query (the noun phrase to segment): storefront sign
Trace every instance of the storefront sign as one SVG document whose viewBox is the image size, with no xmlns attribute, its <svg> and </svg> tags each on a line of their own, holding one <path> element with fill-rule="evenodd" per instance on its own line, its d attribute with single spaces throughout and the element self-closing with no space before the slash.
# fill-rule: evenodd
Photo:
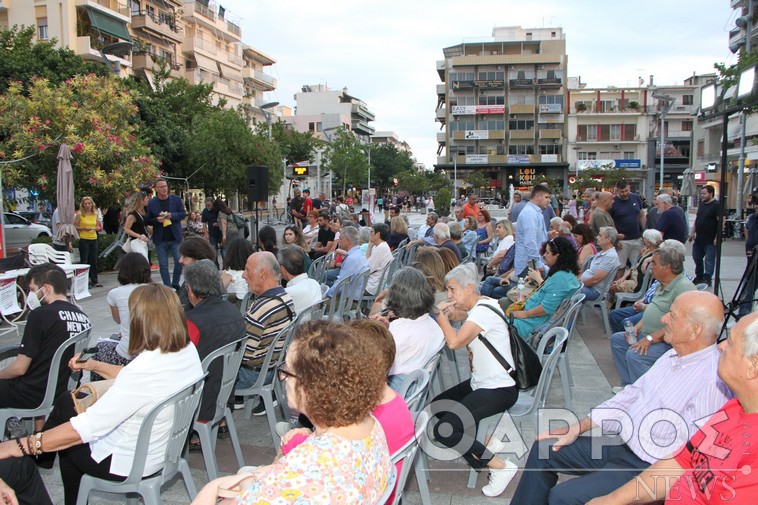
<svg viewBox="0 0 758 505">
<path fill-rule="evenodd" d="M 545 154 L 541 155 L 541 161 L 547 163 L 554 163 L 558 162 L 558 155 L 556 154 Z"/>
<path fill-rule="evenodd" d="M 532 168 L 520 168 L 518 171 L 519 180 L 522 185 L 532 185 L 533 182 L 536 176 L 536 169 Z"/>
<path fill-rule="evenodd" d="M 530 161 L 530 156 L 525 154 L 523 155 L 508 155 L 507 160 L 508 164 L 528 164 Z"/>
<path fill-rule="evenodd" d="M 467 130 L 465 132 L 464 139 L 469 140 L 480 140 L 489 138 L 488 134 L 488 130 Z"/>
<path fill-rule="evenodd" d="M 561 113 L 562 111 L 562 105 L 560 104 L 540 104 L 539 107 L 539 112 L 542 113 Z"/>
<path fill-rule="evenodd" d="M 578 160 L 576 164 L 578 168 L 582 170 L 589 169 L 609 169 L 615 167 L 615 160 L 604 159 L 606 160 Z"/>
<path fill-rule="evenodd" d="M 488 162 L 488 156 L 486 155 L 479 155 L 473 154 L 475 155 L 466 155 L 466 163 L 469 164 L 487 164 Z"/>
<path fill-rule="evenodd" d="M 456 105 L 451 107 L 452 113 L 454 115 L 471 115 L 478 114 L 482 115 L 489 114 L 505 114 L 505 105 L 476 106 L 460 106 Z"/>
<path fill-rule="evenodd" d="M 706 181 L 706 173 L 704 172 L 694 172 L 694 179 L 697 185 L 698 184 L 704 184 Z"/>
<path fill-rule="evenodd" d="M 623 159 L 621 160 L 615 160 L 615 167 L 625 169 L 641 169 L 641 160 L 637 159 Z"/>
</svg>

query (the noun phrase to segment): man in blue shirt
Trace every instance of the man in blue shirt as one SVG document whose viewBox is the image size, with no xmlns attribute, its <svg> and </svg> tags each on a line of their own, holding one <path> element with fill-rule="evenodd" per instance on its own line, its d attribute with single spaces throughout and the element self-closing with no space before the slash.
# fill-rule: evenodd
<svg viewBox="0 0 758 505">
<path fill-rule="evenodd" d="M 351 226 L 346 226 L 340 233 L 340 248 L 348 251 L 343 261 L 337 278 L 334 283 L 327 291 L 324 296 L 326 298 L 332 298 L 335 294 L 335 287 L 342 279 L 365 272 L 369 267 L 365 254 L 360 248 L 359 243 L 359 230 Z M 360 300 L 362 294 L 360 291 L 360 286 L 356 286 L 354 290 L 350 295 L 353 300 Z"/>
<path fill-rule="evenodd" d="M 516 224 L 516 235 L 514 267 L 514 273 L 516 280 L 520 276 L 524 276 L 527 269 L 529 260 L 534 260 L 537 269 L 544 271 L 544 267 L 540 253 L 541 245 L 548 240 L 543 211 L 550 203 L 550 191 L 548 187 L 539 184 L 534 186 L 529 200 L 521 211 Z"/>
<path fill-rule="evenodd" d="M 656 225 L 656 229 L 662 233 L 664 240 L 673 239 L 686 244 L 687 236 L 687 228 L 685 218 L 681 209 L 677 210 L 670 195 L 661 193 L 656 199 L 660 216 Z"/>
<path fill-rule="evenodd" d="M 178 291 L 182 272 L 182 266 L 179 261 L 179 245 L 182 241 L 182 227 L 181 222 L 187 217 L 183 202 L 177 195 L 169 194 L 168 185 L 166 179 L 160 178 L 155 183 L 156 196 L 149 201 L 147 208 L 146 223 L 153 226 L 153 232 L 152 239 L 156 247 L 161 277 L 163 284 L 173 288 Z M 168 255 L 170 251 L 174 262 L 173 281 L 169 275 L 168 262 Z"/>
<path fill-rule="evenodd" d="M 644 226 L 645 216 L 641 199 L 637 194 L 632 193 L 628 182 L 624 178 L 616 183 L 616 193 L 610 213 L 619 236 L 621 249 L 618 253 L 620 265 L 623 269 L 629 261 L 632 266 L 636 265 L 642 248 L 642 238 L 641 231 Z"/>
</svg>

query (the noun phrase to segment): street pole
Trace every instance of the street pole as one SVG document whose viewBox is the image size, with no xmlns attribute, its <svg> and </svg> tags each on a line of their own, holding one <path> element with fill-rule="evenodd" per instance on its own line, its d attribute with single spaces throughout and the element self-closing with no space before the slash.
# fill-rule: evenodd
<svg viewBox="0 0 758 505">
<path fill-rule="evenodd" d="M 736 206 L 737 219 L 741 220 L 743 211 L 743 196 L 744 178 L 745 156 L 746 121 L 744 109 L 740 111 L 740 126 L 741 130 L 740 135 L 740 145 L 738 167 L 736 197 L 737 195 Z"/>
<path fill-rule="evenodd" d="M 663 189 L 664 173 L 665 142 L 664 131 L 665 133 L 665 122 L 667 110 L 668 108 L 664 107 L 661 117 L 661 123 L 660 127 L 661 131 L 660 150 L 660 158 L 659 187 L 659 191 Z"/>
<path fill-rule="evenodd" d="M 457 203 L 459 197 L 457 189 L 457 149 L 454 155 L 454 196 Z"/>
</svg>

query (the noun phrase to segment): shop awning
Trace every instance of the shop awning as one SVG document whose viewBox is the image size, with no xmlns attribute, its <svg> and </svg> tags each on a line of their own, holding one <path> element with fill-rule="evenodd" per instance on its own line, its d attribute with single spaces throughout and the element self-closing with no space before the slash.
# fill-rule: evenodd
<svg viewBox="0 0 758 505">
<path fill-rule="evenodd" d="M 93 28 L 102 32 L 123 40 L 131 42 L 132 40 L 130 36 L 125 22 L 119 19 L 107 15 L 90 7 L 87 7 L 87 13 Z"/>
</svg>

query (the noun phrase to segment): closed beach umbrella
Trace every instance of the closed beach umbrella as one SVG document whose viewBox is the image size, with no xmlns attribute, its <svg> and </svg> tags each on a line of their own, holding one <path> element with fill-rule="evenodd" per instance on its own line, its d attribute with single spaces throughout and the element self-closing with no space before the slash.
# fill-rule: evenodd
<svg viewBox="0 0 758 505">
<path fill-rule="evenodd" d="M 58 161 L 57 180 L 57 192 L 56 192 L 59 220 L 60 224 L 57 230 L 56 239 L 63 242 L 70 243 L 79 238 L 78 233 L 74 225 L 75 213 L 73 172 L 71 162 L 71 153 L 69 147 L 65 144 L 61 144 L 57 157 Z"/>
</svg>

